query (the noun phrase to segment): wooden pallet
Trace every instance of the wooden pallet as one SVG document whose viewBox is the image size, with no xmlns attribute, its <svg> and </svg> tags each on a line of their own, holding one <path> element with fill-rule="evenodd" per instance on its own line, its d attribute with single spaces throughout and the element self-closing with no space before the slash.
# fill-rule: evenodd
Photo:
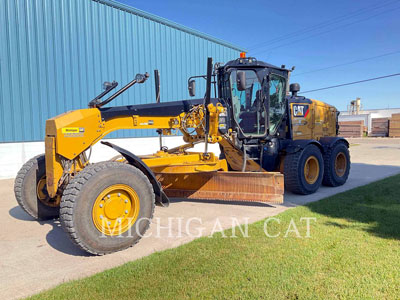
<svg viewBox="0 0 400 300">
<path fill-rule="evenodd" d="M 394 113 L 396 114 L 392 114 L 391 119 L 394 120 L 400 120 L 400 113 Z"/>
<path fill-rule="evenodd" d="M 364 128 L 364 121 L 360 120 L 358 121 L 345 121 L 339 122 L 339 136 L 346 137 L 361 137 L 363 136 Z"/>
<path fill-rule="evenodd" d="M 399 113 L 397 114 L 392 114 L 392 116 L 389 121 L 389 136 L 392 137 L 400 137 L 400 115 Z"/>
<path fill-rule="evenodd" d="M 372 124 L 370 136 L 379 137 L 377 136 L 384 137 L 388 136 L 389 130 L 389 118 L 373 118 L 372 120 Z"/>
</svg>

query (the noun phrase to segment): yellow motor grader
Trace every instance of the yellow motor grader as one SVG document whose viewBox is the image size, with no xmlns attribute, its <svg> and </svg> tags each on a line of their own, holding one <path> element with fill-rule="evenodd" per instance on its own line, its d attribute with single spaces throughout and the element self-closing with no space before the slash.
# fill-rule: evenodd
<svg viewBox="0 0 400 300">
<path fill-rule="evenodd" d="M 155 205 L 168 206 L 170 197 L 240 201 L 262 201 L 276 203 L 283 203 L 284 189 L 303 195 L 314 193 L 321 185 L 338 186 L 346 182 L 351 167 L 347 140 L 338 137 L 338 111 L 333 106 L 297 95 L 300 88 L 298 84 L 290 84 L 292 95 L 288 95 L 288 78 L 291 71 L 283 67 L 277 67 L 241 54 L 241 57 L 224 64 L 213 64 L 211 57 L 207 63 L 207 75 L 189 77 L 188 86 L 190 96 L 195 97 L 196 80 L 206 80 L 206 90 L 204 98 L 160 103 L 159 76 L 155 69 L 156 102 L 148 104 L 109 107 L 105 106 L 133 85 L 145 82 L 149 74 L 137 74 L 135 79 L 106 99 L 101 99 L 119 84 L 105 82 L 105 90 L 89 103 L 89 108 L 70 111 L 46 121 L 45 154 L 34 157 L 21 168 L 15 180 L 15 195 L 19 204 L 28 214 L 37 219 L 60 218 L 61 225 L 74 243 L 87 252 L 99 255 L 121 250 L 133 245 L 141 238 L 151 222 Z M 156 129 L 160 137 L 160 149 L 154 154 L 138 156 L 109 142 L 101 142 L 119 152 L 119 157 L 109 161 L 90 163 L 91 147 L 108 134 L 119 129 Z M 172 135 L 177 129 L 182 133 L 184 144 L 178 147 L 169 149 L 162 145 L 162 136 Z M 209 143 L 219 143 L 221 152 L 219 157 L 208 151 Z M 192 152 L 188 150 L 198 143 L 204 143 L 204 152 Z"/>
</svg>

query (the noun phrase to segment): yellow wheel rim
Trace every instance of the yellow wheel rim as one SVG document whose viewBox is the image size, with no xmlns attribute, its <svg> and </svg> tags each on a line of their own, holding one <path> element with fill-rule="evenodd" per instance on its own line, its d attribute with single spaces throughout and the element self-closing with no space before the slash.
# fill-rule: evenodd
<svg viewBox="0 0 400 300">
<path fill-rule="evenodd" d="M 117 184 L 109 187 L 102 191 L 95 201 L 92 210 L 92 215 L 93 223 L 100 232 L 106 235 L 112 236 L 119 235 L 127 231 L 135 222 L 138 216 L 140 208 L 140 203 L 138 195 L 130 186 L 123 184 Z"/>
<path fill-rule="evenodd" d="M 316 157 L 314 156 L 310 156 L 306 161 L 304 167 L 304 175 L 305 179 L 308 184 L 314 184 L 317 180 L 319 176 L 320 168 L 319 163 Z"/>
<path fill-rule="evenodd" d="M 46 177 L 44 176 L 38 181 L 37 188 L 37 196 L 40 201 L 45 201 L 48 196 L 47 192 L 46 191 Z"/>
<path fill-rule="evenodd" d="M 51 207 L 55 207 L 59 206 L 61 198 L 61 196 L 57 194 L 55 198 L 51 198 L 48 196 L 46 180 L 46 176 L 44 176 L 38 181 L 37 186 L 37 198 L 44 204 Z"/>
<path fill-rule="evenodd" d="M 344 176 L 347 166 L 347 159 L 343 152 L 339 152 L 336 157 L 335 160 L 335 171 L 337 176 L 340 177 Z"/>
</svg>

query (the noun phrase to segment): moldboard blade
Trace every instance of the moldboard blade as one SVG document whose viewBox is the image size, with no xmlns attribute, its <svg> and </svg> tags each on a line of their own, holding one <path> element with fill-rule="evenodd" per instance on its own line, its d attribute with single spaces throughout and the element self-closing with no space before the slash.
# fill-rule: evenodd
<svg viewBox="0 0 400 300">
<path fill-rule="evenodd" d="M 155 175 L 161 184 L 167 196 L 175 198 L 205 199 L 214 200 L 245 201 L 251 201 L 277 203 L 283 203 L 284 183 L 283 175 L 278 172 L 202 172 L 186 174 L 159 173 Z"/>
</svg>

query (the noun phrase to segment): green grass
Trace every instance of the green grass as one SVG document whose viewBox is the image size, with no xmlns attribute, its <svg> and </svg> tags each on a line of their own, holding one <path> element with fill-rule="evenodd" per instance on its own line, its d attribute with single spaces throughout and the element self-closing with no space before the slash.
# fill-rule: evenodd
<svg viewBox="0 0 400 300">
<path fill-rule="evenodd" d="M 249 225 L 249 237 L 222 238 L 221 233 L 215 234 L 213 238 L 201 238 L 175 249 L 164 251 L 84 279 L 63 284 L 49 291 L 36 295 L 32 299 L 190 299 L 372 299 L 400 299 L 400 175 L 343 193 L 300 207 L 289 210 L 277 216 L 282 223 L 271 222 L 270 233 L 283 232 L 279 238 L 267 238 L 263 231 L 264 221 Z M 311 238 L 296 238 L 292 232 L 287 238 L 283 237 L 291 219 L 295 221 L 301 235 L 305 236 L 306 228 L 305 222 L 298 221 L 302 217 L 315 217 L 318 221 L 311 223 Z M 229 235 L 229 230 L 224 232 Z"/>
</svg>

